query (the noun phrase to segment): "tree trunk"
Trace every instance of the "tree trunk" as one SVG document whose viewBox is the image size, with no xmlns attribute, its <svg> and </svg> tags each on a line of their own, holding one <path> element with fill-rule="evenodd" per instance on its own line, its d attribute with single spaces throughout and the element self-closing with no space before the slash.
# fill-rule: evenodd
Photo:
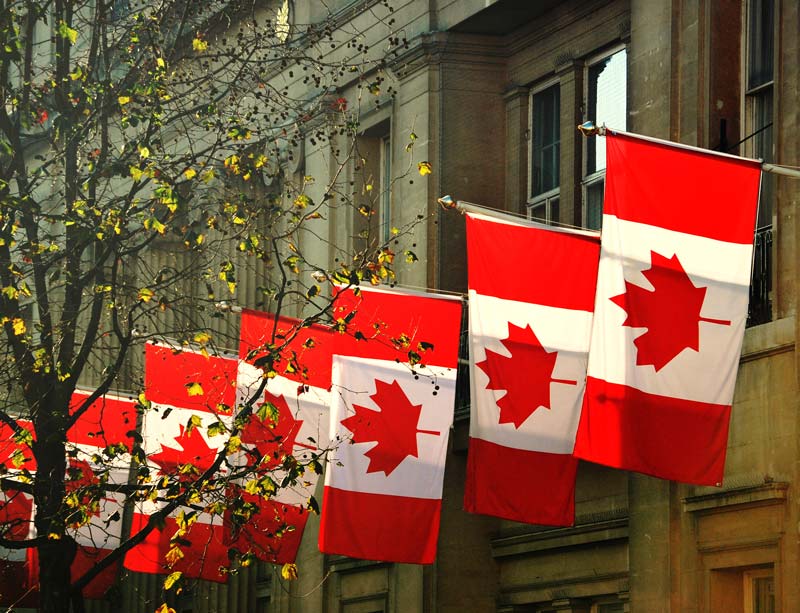
<svg viewBox="0 0 800 613">
<path fill-rule="evenodd" d="M 34 446 L 37 469 L 34 479 L 35 524 L 38 536 L 47 537 L 38 547 L 40 610 L 44 613 L 69 613 L 71 597 L 71 565 L 76 555 L 77 545 L 73 538 L 65 533 L 64 501 L 66 468 L 65 437 L 66 414 L 68 403 L 63 401 L 60 394 L 53 391 L 41 395 L 33 411 L 36 439 Z"/>
<path fill-rule="evenodd" d="M 39 548 L 40 612 L 45 613 L 69 613 L 72 599 L 71 590 L 71 578 L 70 567 L 76 553 L 76 542 L 70 537 L 65 536 L 58 540 L 49 540 Z"/>
</svg>

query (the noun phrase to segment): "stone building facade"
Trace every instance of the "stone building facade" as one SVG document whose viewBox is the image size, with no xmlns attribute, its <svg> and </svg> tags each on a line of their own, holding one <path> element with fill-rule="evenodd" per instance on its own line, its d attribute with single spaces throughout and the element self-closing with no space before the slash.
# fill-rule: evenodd
<svg viewBox="0 0 800 613">
<path fill-rule="evenodd" d="M 391 65 L 397 96 L 364 122 L 365 138 L 376 138 L 373 126 L 380 126 L 395 159 L 400 159 L 405 132 L 417 133 L 417 153 L 435 168 L 428 180 L 394 184 L 387 212 L 393 225 L 417 211 L 436 212 L 436 198 L 444 195 L 542 219 L 580 226 L 598 227 L 603 177 L 603 143 L 585 139 L 574 127 L 587 119 L 633 132 L 788 165 L 799 165 L 800 139 L 797 135 L 800 11 L 797 2 L 785 0 L 638 0 L 539 2 L 440 1 L 395 3 L 394 18 L 405 22 L 409 48 Z M 325 557 L 317 552 L 313 525 L 303 543 L 300 581 L 272 593 L 271 610 L 364 612 L 449 611 L 771 613 L 800 610 L 798 471 L 800 455 L 797 403 L 795 207 L 800 196 L 797 179 L 766 174 L 759 217 L 750 322 L 744 344 L 732 418 L 724 484 L 721 488 L 694 487 L 582 463 L 578 473 L 576 526 L 558 530 L 469 515 L 462 510 L 468 419 L 463 411 L 457 418 L 448 459 L 438 559 L 430 568 Z M 400 282 L 457 291 L 465 291 L 464 221 L 452 212 L 440 211 L 416 242 L 427 245 L 426 268 L 408 271 Z"/>
</svg>

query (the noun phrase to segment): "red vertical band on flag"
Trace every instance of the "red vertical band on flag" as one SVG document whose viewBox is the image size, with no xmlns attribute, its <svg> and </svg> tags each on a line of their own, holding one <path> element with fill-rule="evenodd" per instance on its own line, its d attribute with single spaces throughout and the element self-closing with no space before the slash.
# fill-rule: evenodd
<svg viewBox="0 0 800 613">
<path fill-rule="evenodd" d="M 258 507 L 258 513 L 253 515 L 244 525 L 234 529 L 227 514 L 225 524 L 227 546 L 237 549 L 241 553 L 251 552 L 261 561 L 280 564 L 295 562 L 308 518 L 309 512 L 301 505 L 285 504 L 272 500 L 265 500 L 259 496 L 239 493 L 244 499 Z"/>
<path fill-rule="evenodd" d="M 574 452 L 576 456 L 609 466 L 631 470 L 659 477 L 704 485 L 719 485 L 722 481 L 731 407 L 650 394 L 627 386 L 614 384 L 588 377 L 586 395 Z"/>
<path fill-rule="evenodd" d="M 592 312 L 595 294 L 595 284 L 599 253 L 599 235 L 562 232 L 557 229 L 510 223 L 467 215 L 469 288 L 479 294 L 523 302 Z"/>
<path fill-rule="evenodd" d="M 23 442 L 17 442 L 15 430 L 4 422 L 0 422 L 0 464 L 10 471 L 17 471 L 26 469 L 32 472 L 36 470 L 36 462 L 31 448 Z M 16 422 L 21 428 L 28 432 L 33 440 L 33 425 L 31 421 L 21 419 Z"/>
<path fill-rule="evenodd" d="M 556 526 L 567 526 L 574 524 L 574 494 L 578 460 L 569 454 L 554 454 L 510 448 L 476 438 L 470 438 L 464 503 L 465 511 L 490 515 L 514 521 Z"/>
<path fill-rule="evenodd" d="M 388 560 L 404 563 L 431 564 L 435 558 L 442 499 L 426 499 L 349 491 L 325 486 L 319 544 L 322 552 L 352 555 L 356 551 L 359 558 L 373 560 Z"/>
<path fill-rule="evenodd" d="M 336 336 L 336 353 L 340 354 L 391 361 L 409 362 L 411 352 L 418 355 L 422 364 L 453 368 L 457 366 L 459 343 L 459 330 L 461 314 L 461 300 L 457 298 L 371 289 L 358 290 L 346 289 L 337 291 L 334 304 L 334 320 L 347 327 L 346 332 Z"/>
<path fill-rule="evenodd" d="M 330 387 L 332 344 L 333 340 L 330 328 L 316 324 L 304 327 L 301 320 L 288 317 L 276 317 L 272 314 L 246 309 L 242 311 L 240 329 L 239 358 L 255 365 L 265 354 L 264 348 L 269 345 L 279 346 L 288 343 L 282 352 L 280 361 L 273 364 L 273 368 L 277 374 L 292 380 L 326 389 Z"/>
<path fill-rule="evenodd" d="M 759 191 L 760 162 L 688 149 L 677 149 L 674 145 L 608 132 L 606 138 L 608 171 L 606 177 L 604 215 L 612 215 L 618 218 L 680 232 L 733 243 L 752 244 L 755 221 L 755 206 Z"/>
<path fill-rule="evenodd" d="M 136 428 L 136 419 L 135 400 L 107 395 L 96 399 L 92 403 L 69 430 L 67 435 L 70 442 L 98 447 L 105 447 L 112 444 L 124 443 L 131 450 L 132 441 L 127 433 Z M 75 390 L 70 403 L 70 414 L 81 408 L 92 392 Z"/>
<path fill-rule="evenodd" d="M 165 404 L 197 411 L 230 413 L 235 403 L 237 366 L 236 360 L 218 356 L 207 356 L 187 350 L 177 350 L 166 345 L 146 344 L 145 390 L 148 400 L 157 404 Z M 194 388 L 191 395 L 189 389 L 193 384 L 199 384 L 200 388 Z"/>
<path fill-rule="evenodd" d="M 171 539 L 179 529 L 177 522 L 173 517 L 167 517 L 163 529 L 152 529 L 143 542 L 126 553 L 124 567 L 131 571 L 153 574 L 167 574 L 180 570 L 187 578 L 197 578 L 217 582 L 227 582 L 227 573 L 222 570 L 229 566 L 228 549 L 224 539 L 223 525 L 211 524 L 198 519 L 181 538 L 180 548 L 184 556 L 172 565 L 168 565 L 165 559 L 165 553 L 171 549 Z M 139 513 L 134 513 L 131 528 L 131 535 L 138 533 L 148 524 L 149 516 Z"/>
</svg>

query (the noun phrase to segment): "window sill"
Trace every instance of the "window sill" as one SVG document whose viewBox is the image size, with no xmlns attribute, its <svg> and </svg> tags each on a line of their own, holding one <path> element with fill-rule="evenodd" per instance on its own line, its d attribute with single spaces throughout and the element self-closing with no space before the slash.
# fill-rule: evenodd
<svg viewBox="0 0 800 613">
<path fill-rule="evenodd" d="M 742 347 L 741 358 L 741 363 L 752 361 L 781 353 L 793 351 L 795 347 L 795 317 L 791 316 L 746 329 Z"/>
</svg>

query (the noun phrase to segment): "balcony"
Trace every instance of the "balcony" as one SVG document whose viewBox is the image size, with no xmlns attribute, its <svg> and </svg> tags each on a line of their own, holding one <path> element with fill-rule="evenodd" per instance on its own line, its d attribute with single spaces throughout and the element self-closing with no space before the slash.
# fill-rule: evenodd
<svg viewBox="0 0 800 613">
<path fill-rule="evenodd" d="M 750 288 L 749 304 L 747 325 L 748 327 L 766 323 L 772 320 L 772 302 L 771 298 L 773 258 L 772 254 L 773 234 L 773 229 L 771 225 L 757 230 L 755 235 L 753 261 L 752 276 Z"/>
</svg>

